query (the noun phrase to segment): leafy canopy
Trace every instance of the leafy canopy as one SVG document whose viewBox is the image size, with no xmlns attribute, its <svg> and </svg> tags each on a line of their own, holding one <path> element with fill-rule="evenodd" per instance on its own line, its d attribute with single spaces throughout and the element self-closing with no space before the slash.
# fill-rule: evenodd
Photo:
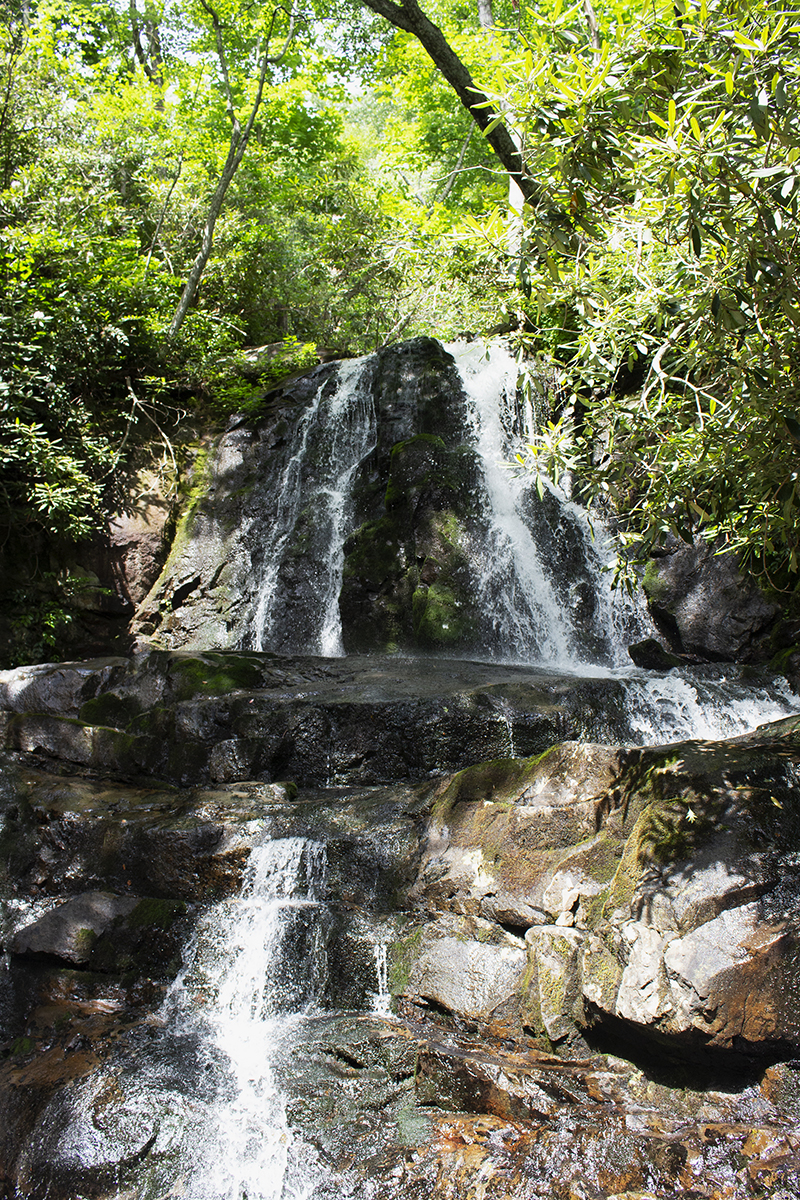
<svg viewBox="0 0 800 1200">
<path fill-rule="evenodd" d="M 800 401 L 797 376 L 800 306 L 796 273 L 800 179 L 800 14 L 773 4 L 681 0 L 640 9 L 619 5 L 600 14 L 605 26 L 600 49 L 593 48 L 576 10 L 555 4 L 549 16 L 530 13 L 521 56 L 498 66 L 486 94 L 505 105 L 541 194 L 515 247 L 529 350 L 556 355 L 563 365 L 563 391 L 553 421 L 529 454 L 529 465 L 555 474 L 578 467 L 589 495 L 607 496 L 626 520 L 621 538 L 641 559 L 670 534 L 689 539 L 695 533 L 744 554 L 774 587 L 794 587 L 800 549 Z M 508 255 L 507 216 L 499 210 L 479 233 Z"/>
</svg>

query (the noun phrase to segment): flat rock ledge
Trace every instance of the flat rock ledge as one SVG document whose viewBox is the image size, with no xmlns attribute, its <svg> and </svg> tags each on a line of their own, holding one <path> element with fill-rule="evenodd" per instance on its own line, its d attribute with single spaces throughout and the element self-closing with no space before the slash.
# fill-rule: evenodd
<svg viewBox="0 0 800 1200">
<path fill-rule="evenodd" d="M 399 779 L 418 779 L 505 754 L 533 755 L 566 738 L 620 741 L 631 737 L 620 680 L 572 676 L 530 668 L 443 659 L 355 656 L 344 659 L 282 658 L 267 653 L 150 651 L 136 656 L 75 664 L 49 664 L 0 673 L 0 734 L 7 749 L 118 778 L 152 777 L 182 786 L 243 780 L 292 781 L 304 787 L 383 783 Z"/>
</svg>

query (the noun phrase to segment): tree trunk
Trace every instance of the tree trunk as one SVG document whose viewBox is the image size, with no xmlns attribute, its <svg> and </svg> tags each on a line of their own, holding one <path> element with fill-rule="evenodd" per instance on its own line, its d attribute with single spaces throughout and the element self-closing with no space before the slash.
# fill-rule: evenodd
<svg viewBox="0 0 800 1200">
<path fill-rule="evenodd" d="M 222 208 L 226 193 L 241 159 L 240 155 L 236 162 L 232 165 L 227 164 L 219 181 L 210 202 L 203 233 L 200 250 L 197 255 L 187 277 L 181 297 L 172 319 L 167 336 L 172 339 L 176 336 L 182 325 L 196 295 L 199 283 L 212 249 L 215 224 Z"/>
<path fill-rule="evenodd" d="M 419 41 L 443 76 L 455 91 L 459 99 L 483 133 L 502 165 L 517 184 L 526 202 L 534 204 L 541 199 L 539 188 L 526 172 L 523 158 L 511 135 L 502 121 L 490 128 L 499 116 L 483 92 L 476 86 L 468 69 L 451 47 L 440 29 L 424 14 L 415 0 L 363 0 L 364 5 L 383 17 L 396 27 L 413 34 Z"/>
<path fill-rule="evenodd" d="M 268 66 L 279 64 L 287 52 L 294 35 L 295 19 L 291 14 L 288 34 L 281 54 L 270 59 L 269 50 L 272 29 L 271 25 L 261 60 L 257 92 L 247 121 L 243 129 L 235 112 L 219 17 L 207 0 L 200 1 L 211 17 L 216 37 L 218 57 L 225 88 L 227 108 L 232 126 L 229 152 L 221 176 L 210 201 L 200 249 L 191 268 L 168 331 L 168 338 L 173 339 L 179 331 L 197 292 L 198 286 L 212 249 L 214 229 L 228 189 L 244 155 L 262 99 Z M 279 9 L 273 13 L 273 23 Z"/>
<path fill-rule="evenodd" d="M 494 21 L 491 0 L 478 0 L 478 12 L 479 24 L 484 28 L 490 28 L 494 25 Z"/>
</svg>

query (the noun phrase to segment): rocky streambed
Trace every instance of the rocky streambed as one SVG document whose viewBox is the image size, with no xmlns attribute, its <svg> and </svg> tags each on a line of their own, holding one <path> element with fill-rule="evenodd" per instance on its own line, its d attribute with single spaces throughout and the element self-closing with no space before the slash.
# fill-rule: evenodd
<svg viewBox="0 0 800 1200">
<path fill-rule="evenodd" d="M 3 750 L 0 891 L 2 902 L 0 1195 L 28 1200 L 216 1195 L 202 1142 L 212 1143 L 225 1105 L 235 1132 L 272 1113 L 271 1195 L 605 1200 L 626 1197 L 788 1200 L 800 1193 L 800 721 L 794 716 L 731 739 L 634 746 L 621 681 L 560 676 L 544 671 L 445 661 L 283 659 L 267 654 L 153 652 L 130 659 L 30 668 L 0 675 Z M 252 865 L 271 845 L 284 848 L 264 868 L 274 881 L 279 857 L 307 881 L 291 901 L 270 969 L 280 984 L 257 1027 L 271 1030 L 268 1055 L 243 1009 L 231 1024 L 249 1029 L 240 1075 L 230 1042 L 209 1038 L 225 983 L 214 977 L 213 958 L 253 896 Z M 269 1057 L 268 1074 L 255 1076 L 258 1055 Z"/>
</svg>

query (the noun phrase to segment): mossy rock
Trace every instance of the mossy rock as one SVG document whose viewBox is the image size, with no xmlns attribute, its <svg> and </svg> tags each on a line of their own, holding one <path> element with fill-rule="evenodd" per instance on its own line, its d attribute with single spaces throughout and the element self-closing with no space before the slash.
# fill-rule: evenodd
<svg viewBox="0 0 800 1200">
<path fill-rule="evenodd" d="M 672 594 L 672 586 L 662 577 L 657 560 L 651 559 L 647 562 L 642 582 L 642 588 L 649 602 L 669 612 L 668 602 Z"/>
<path fill-rule="evenodd" d="M 404 570 L 403 558 L 405 535 L 395 517 L 386 515 L 378 520 L 365 523 L 346 542 L 343 575 L 345 581 L 356 578 L 374 590 L 378 590 Z"/>
<path fill-rule="evenodd" d="M 388 989 L 393 998 L 402 995 L 407 988 L 413 967 L 422 950 L 423 944 L 423 928 L 419 927 L 410 934 L 391 943 L 388 948 Z"/>
<path fill-rule="evenodd" d="M 444 820 L 447 813 L 460 803 L 474 804 L 486 801 L 496 803 L 504 801 L 513 802 L 528 780 L 531 767 L 543 760 L 549 752 L 531 759 L 506 758 L 487 761 L 464 769 L 453 776 L 444 788 L 435 798 L 431 815 L 440 820 Z"/>
<path fill-rule="evenodd" d="M 433 435 L 421 434 L 396 444 L 392 449 L 390 459 L 390 474 L 384 501 L 387 512 L 401 511 L 408 520 L 412 519 L 421 502 L 426 508 L 437 509 L 447 507 L 470 511 L 468 484 L 475 473 L 474 452 L 466 448 L 448 449 L 441 438 Z"/>
<path fill-rule="evenodd" d="M 467 599 L 462 593 L 446 583 L 437 582 L 429 586 L 422 584 L 414 591 L 412 601 L 412 612 L 415 640 L 421 648 L 454 647 L 464 642 L 474 630 L 475 623 L 467 606 Z"/>
<path fill-rule="evenodd" d="M 105 692 L 85 702 L 79 711 L 79 719 L 89 725 L 105 726 L 123 730 L 142 712 L 142 705 L 136 697 L 130 695 L 120 696 L 112 692 Z"/>
<path fill-rule="evenodd" d="M 123 974 L 131 971 L 152 976 L 173 977 L 181 966 L 181 947 L 187 931 L 185 919 L 190 909 L 184 901 L 146 897 L 126 916 L 116 917 L 110 928 L 97 937 L 92 946 L 89 961 L 91 969 L 106 973 Z"/>
<path fill-rule="evenodd" d="M 253 689 L 263 686 L 263 657 L 233 652 L 221 653 L 208 652 L 200 656 L 173 656 L 169 669 L 169 680 L 176 702 L 204 695 L 222 695 L 232 691 Z"/>
</svg>

